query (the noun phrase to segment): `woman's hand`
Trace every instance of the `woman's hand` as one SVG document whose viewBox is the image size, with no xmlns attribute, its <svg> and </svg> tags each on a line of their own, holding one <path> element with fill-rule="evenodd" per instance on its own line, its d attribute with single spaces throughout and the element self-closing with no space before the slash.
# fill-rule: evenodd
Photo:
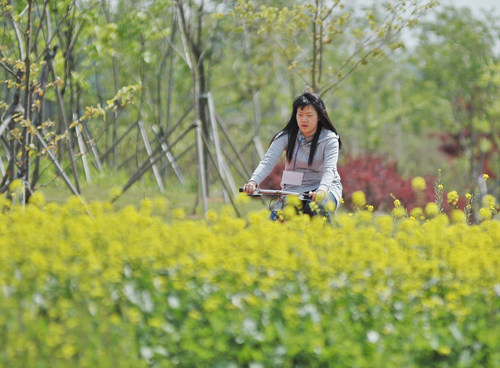
<svg viewBox="0 0 500 368">
<path fill-rule="evenodd" d="M 257 187 L 257 183 L 254 181 L 249 181 L 248 183 L 243 186 L 243 191 L 248 194 L 252 194 L 256 189 Z"/>
<path fill-rule="evenodd" d="M 322 201 L 326 196 L 326 192 L 322 190 L 319 190 L 315 192 L 309 192 L 309 197 L 311 197 L 314 202 L 322 202 Z"/>
</svg>

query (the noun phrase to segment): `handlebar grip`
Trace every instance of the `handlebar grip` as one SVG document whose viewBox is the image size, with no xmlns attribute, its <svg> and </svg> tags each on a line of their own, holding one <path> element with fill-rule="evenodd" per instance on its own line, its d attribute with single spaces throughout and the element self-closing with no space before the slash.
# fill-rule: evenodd
<svg viewBox="0 0 500 368">
<path fill-rule="evenodd" d="M 243 187 L 240 187 L 239 190 L 239 192 L 244 192 L 244 191 Z"/>
</svg>

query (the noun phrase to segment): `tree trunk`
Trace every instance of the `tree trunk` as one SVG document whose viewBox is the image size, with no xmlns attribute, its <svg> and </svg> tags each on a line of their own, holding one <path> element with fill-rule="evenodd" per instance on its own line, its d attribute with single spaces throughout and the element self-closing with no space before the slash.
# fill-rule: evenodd
<svg viewBox="0 0 500 368">
<path fill-rule="evenodd" d="M 202 98 L 201 93 L 205 87 L 204 78 L 204 70 L 202 65 L 203 61 L 199 52 L 200 47 L 195 45 L 193 35 L 189 33 L 184 14 L 183 6 L 180 0 L 176 0 L 176 6 L 178 17 L 180 33 L 185 55 L 185 59 L 191 72 L 193 80 L 193 96 L 195 108 L 195 121 L 197 126 L 196 131 L 196 135 L 198 154 L 199 178 L 201 185 L 201 193 L 204 215 L 207 211 L 206 200 L 208 196 L 208 182 L 206 148 L 203 144 L 202 136 L 208 129 L 204 107 L 201 102 Z M 205 122 L 202 121 L 202 116 L 205 116 Z"/>
<path fill-rule="evenodd" d="M 31 84 L 31 62 L 30 58 L 32 18 L 32 0 L 28 0 L 28 8 L 27 15 L 28 19 L 27 24 L 25 45 L 26 49 L 25 62 L 25 83 L 24 106 L 24 118 L 26 126 L 23 129 L 23 141 L 22 150 L 21 175 L 23 178 L 23 198 L 19 199 L 25 204 L 29 198 L 30 178 L 30 152 L 28 151 L 32 140 L 28 125 L 31 125 L 32 110 L 31 107 L 32 89 Z"/>
</svg>

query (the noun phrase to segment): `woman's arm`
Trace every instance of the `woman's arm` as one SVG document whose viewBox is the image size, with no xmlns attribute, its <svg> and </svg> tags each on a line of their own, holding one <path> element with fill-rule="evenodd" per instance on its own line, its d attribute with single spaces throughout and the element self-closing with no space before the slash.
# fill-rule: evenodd
<svg viewBox="0 0 500 368">
<path fill-rule="evenodd" d="M 324 153 L 324 162 L 321 181 L 318 190 L 321 190 L 327 192 L 330 190 L 330 186 L 334 181 L 337 177 L 337 164 L 339 153 L 339 143 L 337 135 L 327 139 L 325 148 Z"/>
<path fill-rule="evenodd" d="M 268 176 L 275 166 L 284 150 L 286 149 L 288 141 L 288 136 L 285 132 L 273 140 L 265 155 L 262 158 L 258 166 L 252 175 L 249 181 L 255 182 L 257 186 Z"/>
</svg>

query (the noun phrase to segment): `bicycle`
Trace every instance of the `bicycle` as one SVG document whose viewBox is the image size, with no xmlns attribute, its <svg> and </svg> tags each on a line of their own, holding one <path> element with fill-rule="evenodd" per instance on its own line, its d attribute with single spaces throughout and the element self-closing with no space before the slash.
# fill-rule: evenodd
<svg viewBox="0 0 500 368">
<path fill-rule="evenodd" d="M 321 208 L 309 197 L 309 192 L 304 192 L 302 193 L 289 191 L 257 188 L 253 193 L 248 195 L 252 197 L 272 197 L 272 198 L 268 206 L 270 213 L 270 219 L 274 221 L 278 220 L 283 221 L 283 219 L 279 212 L 284 208 L 286 197 L 290 196 L 295 197 L 302 203 L 300 205 L 294 204 L 295 209 L 297 214 L 303 213 L 311 217 L 319 215 L 325 218 L 331 223 L 331 213 Z M 239 187 L 239 192 L 244 192 L 243 188 Z"/>
</svg>

